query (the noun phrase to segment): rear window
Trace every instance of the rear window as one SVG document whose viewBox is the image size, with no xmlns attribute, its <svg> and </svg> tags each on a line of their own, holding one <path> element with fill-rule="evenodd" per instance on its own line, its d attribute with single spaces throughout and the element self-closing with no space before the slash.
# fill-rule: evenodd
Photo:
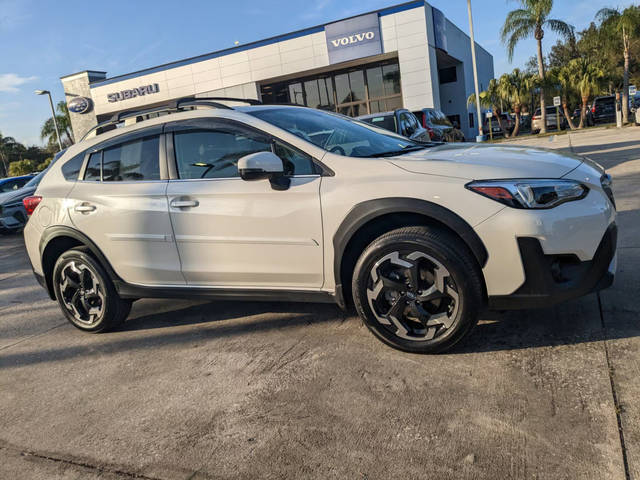
<svg viewBox="0 0 640 480">
<path fill-rule="evenodd" d="M 385 129 L 391 131 L 396 132 L 396 126 L 395 115 L 388 115 L 384 116 L 379 116 L 367 118 L 362 120 L 377 127 Z"/>
<path fill-rule="evenodd" d="M 65 179 L 69 181 L 73 181 L 77 180 L 84 160 L 84 153 L 82 153 L 65 162 L 61 169 L 63 175 Z"/>
<path fill-rule="evenodd" d="M 121 144 L 104 150 L 103 155 L 103 181 L 125 181 L 160 180 L 159 164 L 158 160 L 159 154 L 159 136 L 150 136 Z"/>
</svg>

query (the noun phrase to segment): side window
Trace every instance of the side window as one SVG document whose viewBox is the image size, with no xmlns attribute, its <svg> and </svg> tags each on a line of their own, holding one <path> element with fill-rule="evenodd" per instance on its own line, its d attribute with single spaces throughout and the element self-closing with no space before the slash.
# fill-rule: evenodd
<svg viewBox="0 0 640 480">
<path fill-rule="evenodd" d="M 103 181 L 125 181 L 148 180 L 160 180 L 159 163 L 159 138 L 157 135 L 138 139 L 105 149 L 103 153 Z"/>
<path fill-rule="evenodd" d="M 15 180 L 11 180 L 3 183 L 0 187 L 0 191 L 3 192 L 8 192 L 18 188 Z"/>
<path fill-rule="evenodd" d="M 84 177 L 85 181 L 101 181 L 101 166 L 102 152 L 95 152 L 90 155 L 88 163 L 86 169 Z"/>
<path fill-rule="evenodd" d="M 310 156 L 286 146 L 277 141 L 274 144 L 274 153 L 283 160 L 284 172 L 287 176 L 297 175 L 308 175 L 315 174 L 315 168 Z"/>
<path fill-rule="evenodd" d="M 271 145 L 269 139 L 243 133 L 220 130 L 200 130 L 194 131 L 174 132 L 174 147 L 179 177 L 183 179 L 218 178 L 231 178 L 239 176 L 237 165 L 238 160 L 245 155 L 262 151 L 271 151 Z"/>
<path fill-rule="evenodd" d="M 69 181 L 73 181 L 77 180 L 84 160 L 84 153 L 77 155 L 65 163 L 61 168 L 62 173 L 65 179 Z"/>
</svg>

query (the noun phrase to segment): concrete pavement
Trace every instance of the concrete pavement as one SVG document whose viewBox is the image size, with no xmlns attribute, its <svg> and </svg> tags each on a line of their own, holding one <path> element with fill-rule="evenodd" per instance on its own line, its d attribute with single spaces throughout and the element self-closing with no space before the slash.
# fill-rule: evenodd
<svg viewBox="0 0 640 480">
<path fill-rule="evenodd" d="M 640 128 L 583 133 L 526 141 L 553 148 L 573 148 L 612 169 L 620 217 L 620 271 L 612 289 L 552 309 L 501 314 L 487 313 L 469 340 L 447 355 L 417 356 L 394 351 L 374 339 L 355 317 L 347 316 L 331 305 L 207 302 L 145 300 L 135 303 L 130 319 L 120 331 L 102 335 L 87 335 L 71 327 L 33 278 L 19 237 L 0 237 L 0 478 L 68 479 L 77 478 L 227 479 L 278 478 L 596 479 L 640 479 L 640 374 L 640 298 L 640 216 Z"/>
</svg>

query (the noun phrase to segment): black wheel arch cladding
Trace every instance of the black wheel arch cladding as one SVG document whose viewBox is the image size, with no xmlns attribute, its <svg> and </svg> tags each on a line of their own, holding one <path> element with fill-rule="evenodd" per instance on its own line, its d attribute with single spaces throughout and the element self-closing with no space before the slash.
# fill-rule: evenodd
<svg viewBox="0 0 640 480">
<path fill-rule="evenodd" d="M 404 215 L 417 216 L 443 225 L 457 235 L 470 250 L 482 270 L 488 259 L 488 253 L 482 241 L 470 225 L 458 215 L 450 210 L 437 204 L 424 200 L 400 197 L 391 197 L 366 201 L 356 205 L 350 210 L 333 237 L 334 253 L 334 277 L 336 285 L 336 292 L 339 304 L 344 305 L 343 293 L 351 288 L 343 286 L 342 278 L 344 273 L 343 267 L 350 262 L 355 264 L 354 259 L 345 258 L 345 254 L 349 254 L 352 240 L 356 238 L 363 228 L 384 217 L 389 218 L 390 214 L 396 215 L 400 218 Z M 390 223 L 389 230 L 401 226 L 396 223 Z"/>
</svg>

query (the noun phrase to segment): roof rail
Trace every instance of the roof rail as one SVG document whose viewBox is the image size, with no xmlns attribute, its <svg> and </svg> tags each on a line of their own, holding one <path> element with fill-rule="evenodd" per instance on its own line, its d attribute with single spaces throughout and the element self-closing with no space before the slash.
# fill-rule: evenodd
<svg viewBox="0 0 640 480">
<path fill-rule="evenodd" d="M 233 108 L 217 101 L 229 101 L 247 103 L 251 105 L 260 105 L 263 103 L 258 100 L 227 97 L 198 97 L 190 96 L 170 101 L 167 104 L 146 109 L 120 112 L 112 116 L 110 119 L 98 124 L 89 130 L 79 141 L 85 140 L 92 132 L 106 127 L 115 125 L 128 118 L 157 113 L 179 111 L 189 107 L 202 106 L 213 108 L 233 110 Z"/>
</svg>

